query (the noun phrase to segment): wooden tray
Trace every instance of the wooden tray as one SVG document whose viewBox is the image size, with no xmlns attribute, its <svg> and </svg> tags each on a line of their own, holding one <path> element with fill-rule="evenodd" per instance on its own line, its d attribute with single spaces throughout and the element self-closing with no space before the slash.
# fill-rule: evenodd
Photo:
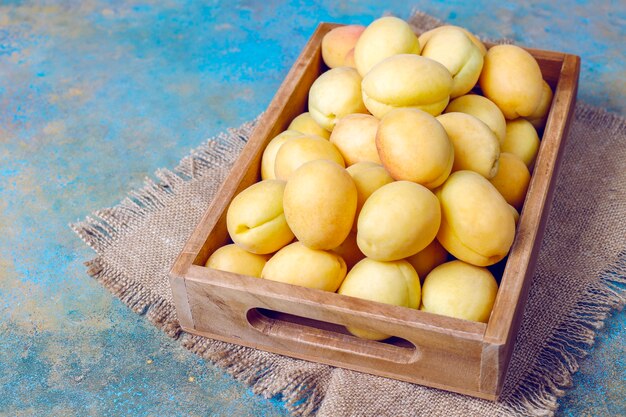
<svg viewBox="0 0 626 417">
<path fill-rule="evenodd" d="M 322 23 L 318 27 L 288 74 L 211 205 L 181 252 L 171 271 L 171 287 L 179 321 L 184 330 L 191 333 L 311 361 L 323 363 L 493 400 L 499 395 L 517 334 L 551 202 L 554 185 L 576 96 L 580 62 L 580 57 L 563 53 L 528 49 L 538 60 L 544 77 L 554 90 L 554 98 L 516 235 L 501 281 L 494 307 L 488 324 L 472 322 L 301 287 L 211 269 L 203 266 L 212 252 L 229 241 L 225 220 L 227 207 L 236 194 L 260 179 L 260 163 L 263 150 L 271 139 L 286 128 L 293 118 L 306 110 L 309 87 L 326 68 L 321 58 L 321 40 L 327 32 L 338 25 Z M 385 342 L 363 340 L 346 333 L 345 324 L 397 336 Z"/>
</svg>

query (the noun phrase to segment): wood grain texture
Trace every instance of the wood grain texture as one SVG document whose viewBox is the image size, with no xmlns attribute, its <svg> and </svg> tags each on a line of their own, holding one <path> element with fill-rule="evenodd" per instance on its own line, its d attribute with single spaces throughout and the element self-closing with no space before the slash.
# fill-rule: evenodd
<svg viewBox="0 0 626 417">
<path fill-rule="evenodd" d="M 564 55 L 562 65 L 546 127 L 543 136 L 535 166 L 518 226 L 515 240 L 509 256 L 489 323 L 485 335 L 485 343 L 504 347 L 498 352 L 503 356 L 492 364 L 499 367 L 496 373 L 499 383 L 497 387 L 501 388 L 519 328 L 531 281 L 534 271 L 553 197 L 553 192 L 562 158 L 564 146 L 573 113 L 577 90 L 580 67 L 580 58 L 572 55 Z"/>
<path fill-rule="evenodd" d="M 454 375 L 455 383 L 468 392 L 479 393 L 478 379 L 484 324 L 464 321 L 429 314 L 416 310 L 361 300 L 332 293 L 270 281 L 216 271 L 194 266 L 185 279 L 189 296 L 189 303 L 194 319 L 195 329 L 186 329 L 195 333 L 198 329 L 212 334 L 215 338 L 300 358 L 368 372 L 375 368 L 377 374 L 407 381 L 444 387 L 450 385 L 450 375 Z M 302 321 L 291 322 L 263 317 L 256 312 L 259 307 L 269 310 L 341 325 L 350 324 L 366 329 L 384 332 L 403 338 L 410 343 L 390 344 L 359 339 L 340 330 L 314 327 Z"/>
<path fill-rule="evenodd" d="M 291 120 L 306 109 L 308 91 L 312 83 L 325 68 L 321 58 L 321 38 L 336 25 L 321 23 L 292 68 L 213 202 L 184 248 L 172 270 L 172 289 L 177 310 L 183 319 L 183 328 L 188 332 L 281 354 L 494 400 L 499 395 L 518 330 L 543 233 L 557 173 L 576 95 L 580 61 L 576 56 L 555 52 L 528 49 L 538 60 L 544 77 L 555 90 L 552 105 L 513 246 L 509 255 L 489 324 L 476 323 L 427 313 L 422 311 L 382 304 L 331 293 L 209 269 L 203 266 L 210 253 L 229 241 L 224 218 L 229 203 L 236 194 L 258 180 L 262 153 L 268 142 L 287 127 Z M 396 336 L 386 343 L 358 339 L 344 331 L 347 324 Z"/>
</svg>

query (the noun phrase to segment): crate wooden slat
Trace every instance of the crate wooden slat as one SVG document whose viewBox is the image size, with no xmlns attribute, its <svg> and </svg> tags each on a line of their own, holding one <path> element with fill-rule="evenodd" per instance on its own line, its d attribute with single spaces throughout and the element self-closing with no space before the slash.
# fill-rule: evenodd
<svg viewBox="0 0 626 417">
<path fill-rule="evenodd" d="M 268 142 L 287 127 L 291 120 L 306 109 L 308 90 L 319 74 L 326 69 L 321 58 L 321 39 L 336 24 L 322 23 L 318 27 L 284 81 L 212 203 L 183 249 L 171 271 L 171 288 L 181 326 L 187 332 L 294 357 L 393 378 L 493 400 L 499 395 L 517 334 L 551 202 L 553 190 L 576 97 L 580 60 L 576 55 L 529 49 L 541 66 L 544 77 L 554 90 L 554 97 L 525 203 L 518 225 L 518 231 L 505 268 L 492 314 L 487 324 L 471 322 L 311 289 L 214 270 L 203 266 L 213 251 L 229 241 L 225 221 L 226 208 L 236 194 L 258 180 L 262 153 Z M 395 335 L 388 342 L 376 342 L 356 338 L 344 330 L 346 324 Z"/>
</svg>

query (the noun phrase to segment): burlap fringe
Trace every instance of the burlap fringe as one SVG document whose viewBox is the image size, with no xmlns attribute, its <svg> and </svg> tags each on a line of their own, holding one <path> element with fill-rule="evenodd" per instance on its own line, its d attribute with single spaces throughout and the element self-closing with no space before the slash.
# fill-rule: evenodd
<svg viewBox="0 0 626 417">
<path fill-rule="evenodd" d="M 587 355 L 594 342 L 595 334 L 614 309 L 621 310 L 626 303 L 626 251 L 619 256 L 615 264 L 605 271 L 597 282 L 590 286 L 581 300 L 551 336 L 533 368 L 509 394 L 505 394 L 502 400 L 512 411 L 522 416 L 551 416 L 557 408 L 557 400 L 572 383 L 572 376 L 579 368 L 579 360 Z M 184 347 L 218 366 L 265 398 L 280 398 L 294 416 L 307 416 L 315 414 L 325 394 L 325 385 L 316 375 L 294 374 L 289 382 L 273 373 L 271 359 L 253 362 L 245 360 L 245 348 L 199 337 L 182 333 L 176 317 L 174 306 L 153 294 L 147 289 L 127 280 L 125 276 L 104 264 L 101 255 L 87 263 L 88 273 L 135 312 L 144 315 L 156 326 L 174 338 L 180 338 Z M 133 191 L 115 207 L 97 211 L 83 221 L 69 225 L 83 241 L 100 255 L 122 235 L 141 225 L 149 214 L 163 207 L 165 203 L 184 182 L 203 176 L 212 169 L 232 166 L 237 154 L 233 149 L 241 149 L 255 126 L 256 120 L 217 136 L 195 150 L 172 171 L 160 170 L 155 173 L 157 181 L 146 179 L 143 189 Z M 589 106 L 578 104 L 575 117 L 591 122 L 601 122 L 616 131 L 625 129 L 626 121 L 615 115 Z M 420 32 L 441 25 L 441 21 L 417 10 L 410 21 Z"/>
<path fill-rule="evenodd" d="M 182 159 L 180 163 L 173 171 L 162 169 L 155 173 L 157 181 L 147 178 L 142 189 L 132 191 L 117 206 L 97 211 L 83 221 L 69 224 L 73 231 L 90 247 L 100 255 L 86 264 L 88 268 L 87 272 L 138 314 L 145 314 L 153 323 L 174 337 L 181 331 L 176 328 L 177 323 L 173 306 L 155 295 L 150 290 L 130 281 L 120 272 L 105 264 L 102 257 L 106 250 L 122 236 L 141 225 L 150 214 L 164 207 L 168 199 L 175 195 L 177 189 L 188 181 L 198 178 L 212 169 L 230 168 L 256 124 L 256 120 L 217 136 L 196 149 L 188 156 Z M 175 320 L 176 326 L 168 325 Z"/>
<path fill-rule="evenodd" d="M 557 402 L 558 398 L 564 395 L 566 389 L 572 386 L 572 375 L 579 370 L 579 361 L 587 355 L 594 343 L 597 330 L 602 328 L 605 321 L 613 310 L 621 310 L 626 304 L 626 252 L 622 252 L 615 263 L 601 274 L 600 279 L 587 288 L 581 299 L 555 330 L 538 357 L 535 366 L 519 383 L 511 394 L 503 396 L 502 401 L 521 416 L 551 416 L 558 407 Z"/>
<path fill-rule="evenodd" d="M 222 133 L 191 152 L 190 156 L 184 157 L 174 170 L 161 169 L 155 172 L 156 181 L 149 178 L 145 179 L 144 185 L 141 189 L 130 191 L 127 197 L 114 207 L 96 211 L 81 222 L 70 224 L 70 226 L 86 244 L 100 254 L 121 236 L 141 224 L 149 214 L 163 207 L 168 199 L 174 194 L 176 189 L 182 184 L 204 174 L 208 171 L 214 169 L 231 167 L 255 126 L 258 119 L 247 123 L 236 129 L 229 129 L 226 133 Z"/>
<path fill-rule="evenodd" d="M 626 250 L 618 255 L 617 260 L 602 273 L 597 281 L 590 285 L 572 310 L 555 330 L 540 353 L 534 366 L 509 394 L 506 387 L 501 400 L 515 412 L 522 416 L 535 416 L 540 417 L 553 415 L 558 406 L 557 401 L 573 383 L 572 375 L 579 370 L 579 361 L 587 356 L 595 341 L 596 331 L 602 328 L 605 321 L 613 310 L 621 311 L 626 304 Z M 601 124 L 614 135 L 624 135 L 626 128 L 626 120 L 618 115 L 579 102 L 576 107 L 574 118 L 592 124 Z"/>
<path fill-rule="evenodd" d="M 97 211 L 80 222 L 69 224 L 73 231 L 100 256 L 86 263 L 87 273 L 122 301 L 135 313 L 145 315 L 150 322 L 169 336 L 180 341 L 185 348 L 219 366 L 239 381 L 251 387 L 252 391 L 267 398 L 280 398 L 291 413 L 296 416 L 314 415 L 324 396 L 326 383 L 321 383 L 317 375 L 296 374 L 288 381 L 274 373 L 271 359 L 253 362 L 246 360 L 245 348 L 207 339 L 182 332 L 173 305 L 144 287 L 130 280 L 123 274 L 104 262 L 102 254 L 122 236 L 140 226 L 150 214 L 162 208 L 184 183 L 202 177 L 212 170 L 231 167 L 257 122 L 258 118 L 237 128 L 221 134 L 194 150 L 172 170 L 158 170 L 155 174 L 156 180 L 146 178 L 143 188 L 131 192 L 117 206 Z"/>
<path fill-rule="evenodd" d="M 182 331 L 177 319 L 174 306 L 162 298 L 157 297 L 146 288 L 134 282 L 128 281 L 124 275 L 114 270 L 102 261 L 102 257 L 99 256 L 94 259 L 85 263 L 88 268 L 87 273 L 96 280 L 131 309 L 135 313 L 146 316 L 152 324 L 163 331 L 169 336 L 175 339 L 179 337 Z"/>
</svg>

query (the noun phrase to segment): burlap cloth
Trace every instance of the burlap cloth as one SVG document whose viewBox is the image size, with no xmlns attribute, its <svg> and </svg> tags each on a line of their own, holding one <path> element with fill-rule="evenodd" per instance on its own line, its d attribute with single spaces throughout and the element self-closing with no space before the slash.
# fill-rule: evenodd
<svg viewBox="0 0 626 417">
<path fill-rule="evenodd" d="M 281 396 L 294 416 L 468 416 L 551 415 L 556 407 L 557 399 L 570 384 L 579 362 L 593 342 L 594 334 L 613 309 L 621 309 L 626 301 L 626 221 L 626 121 L 618 116 L 578 103 L 575 113 L 538 263 L 501 401 L 495 403 L 402 382 L 294 359 L 186 334 L 179 329 L 168 283 L 168 270 L 215 194 L 254 126 L 251 122 L 213 138 L 195 150 L 174 169 L 156 171 L 156 181 L 148 180 L 144 188 L 133 192 L 116 207 L 98 211 L 71 227 L 98 254 L 89 264 L 89 273 L 136 312 L 143 315 L 193 352 L 209 360 L 252 388 L 255 393 L 268 397 Z M 418 12 L 411 20 L 418 29 L 426 30 L 439 22 Z"/>
</svg>

